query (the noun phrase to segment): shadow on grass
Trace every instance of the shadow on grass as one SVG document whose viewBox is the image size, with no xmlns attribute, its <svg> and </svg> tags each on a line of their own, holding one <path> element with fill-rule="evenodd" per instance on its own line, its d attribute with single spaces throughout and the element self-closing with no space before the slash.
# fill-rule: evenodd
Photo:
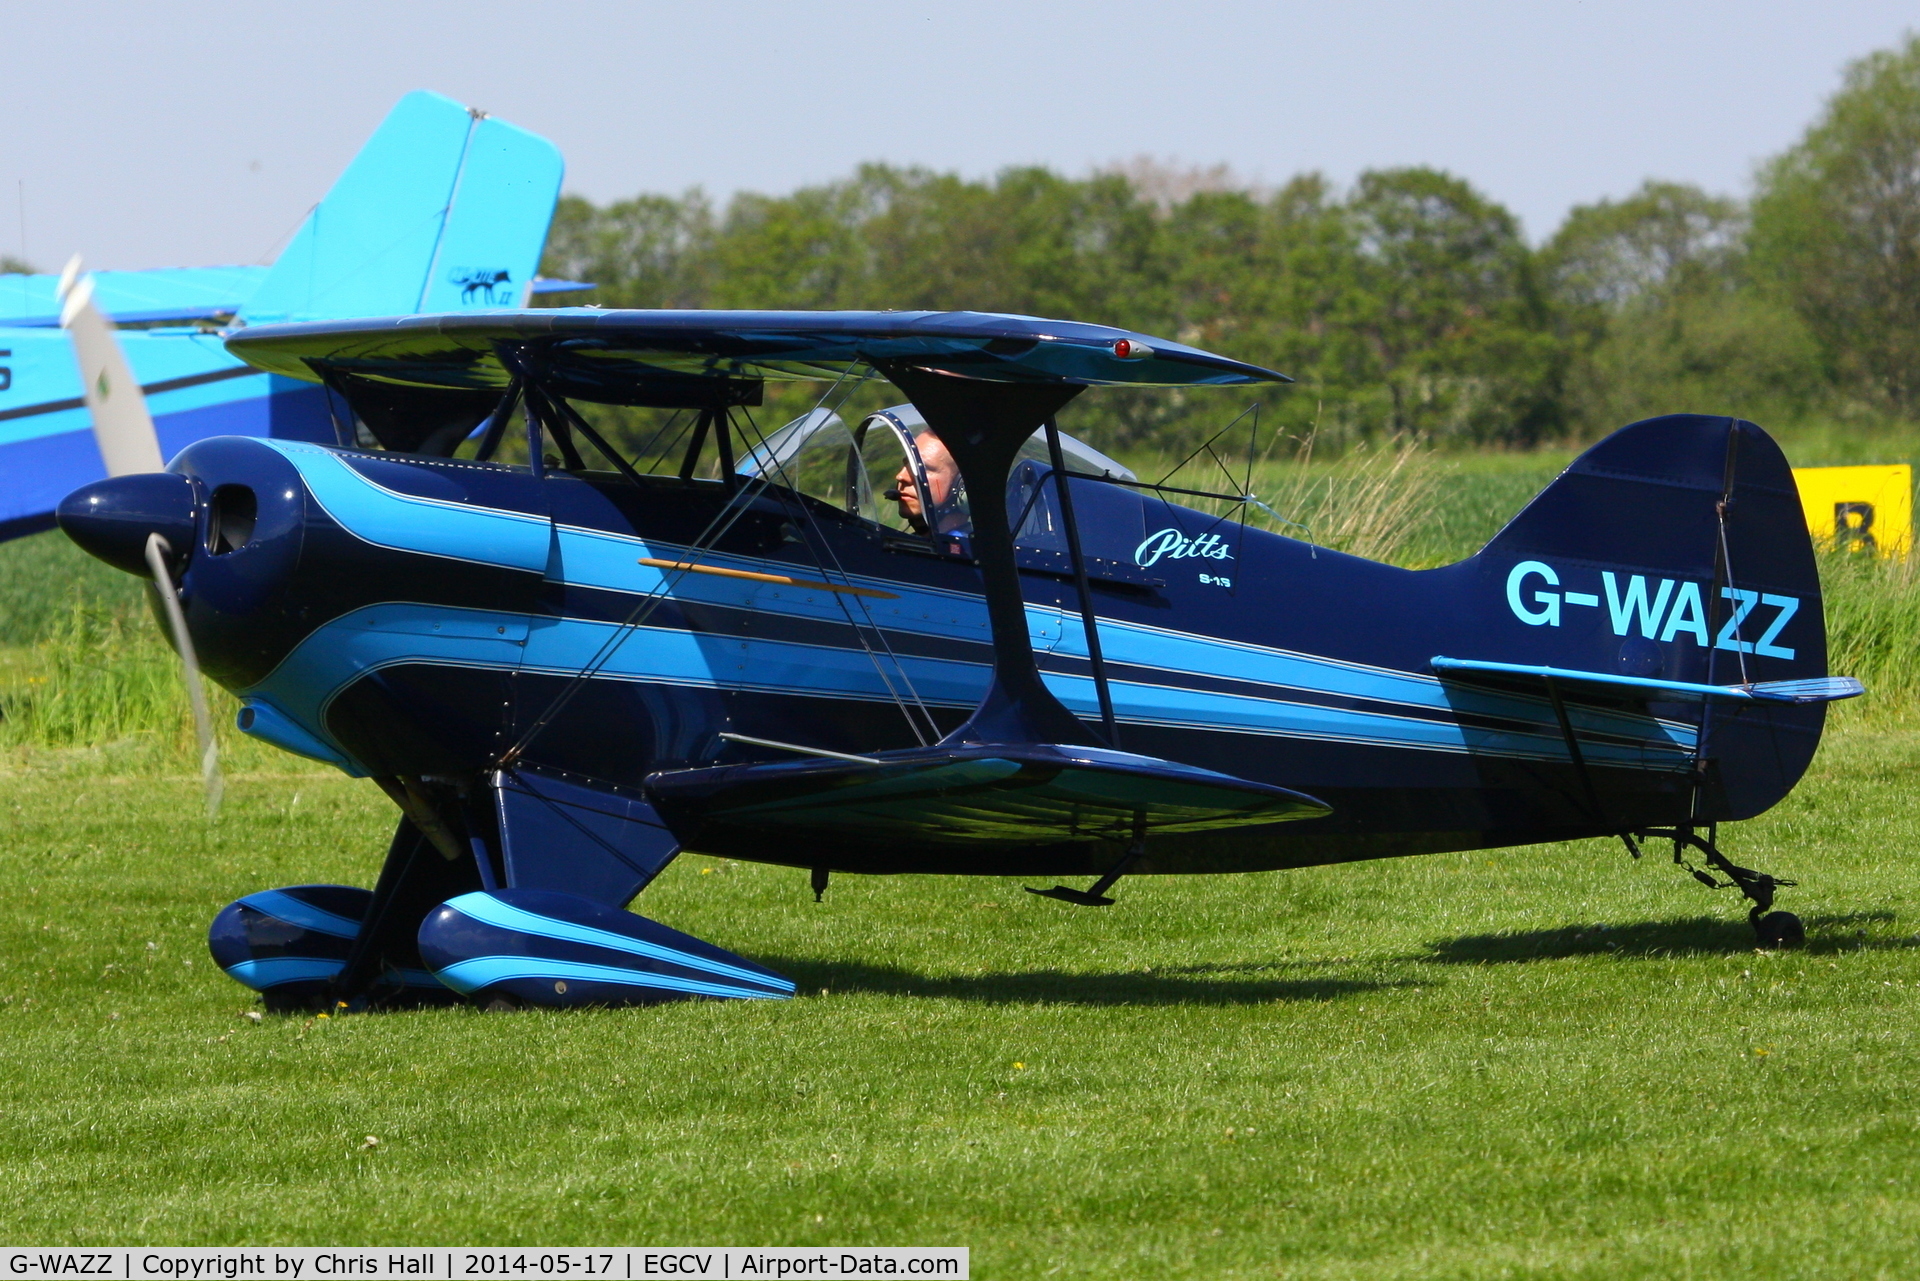
<svg viewBox="0 0 1920 1281">
<path fill-rule="evenodd" d="M 1512 963 L 1596 955 L 1642 958 L 1744 953 L 1756 950 L 1755 932 L 1745 919 L 1700 916 L 1620 925 L 1580 924 L 1549 930 L 1462 936 L 1432 943 L 1430 953 L 1410 959 L 1446 964 Z M 1865 926 L 1896 919 L 1889 910 L 1803 917 L 1808 941 L 1800 951 L 1813 956 L 1864 950 L 1900 950 L 1920 948 L 1920 937 L 1868 938 Z"/>
<path fill-rule="evenodd" d="M 1249 1005 L 1282 1002 L 1324 1002 L 1413 984 L 1354 979 L 1284 979 L 1251 977 L 1273 971 L 1268 966 L 1167 968 L 1148 972 L 1086 973 L 1035 971 L 948 976 L 927 975 L 893 967 L 795 957 L 759 957 L 759 961 L 796 980 L 800 996 L 857 993 L 954 999 L 994 1004 L 1064 1004 L 1098 1006 Z M 1220 976 L 1237 972 L 1248 975 L 1240 981 Z"/>
</svg>

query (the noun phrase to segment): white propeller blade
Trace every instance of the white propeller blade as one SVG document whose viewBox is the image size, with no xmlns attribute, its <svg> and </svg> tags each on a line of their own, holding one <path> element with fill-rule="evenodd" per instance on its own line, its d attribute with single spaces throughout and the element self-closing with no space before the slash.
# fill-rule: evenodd
<svg viewBox="0 0 1920 1281">
<path fill-rule="evenodd" d="M 217 747 L 200 670 L 180 601 L 164 558 L 171 547 L 160 534 L 149 534 L 145 549 L 146 559 L 161 597 L 184 669 L 194 719 L 209 819 L 217 816 L 224 790 L 224 780 L 217 762 Z"/>
<path fill-rule="evenodd" d="M 62 302 L 61 325 L 70 334 L 99 451 L 109 476 L 164 471 L 156 432 L 141 389 L 116 338 L 113 324 L 94 306 L 92 279 L 81 275 L 82 261 L 76 254 L 65 267 L 58 289 Z M 208 817 L 216 818 L 224 791 L 205 688 L 180 600 L 164 558 L 172 549 L 162 536 L 150 533 L 144 554 L 163 602 L 176 647 L 182 661 L 195 725 Z"/>
<path fill-rule="evenodd" d="M 81 261 L 77 254 L 66 266 L 59 285 L 62 301 L 61 323 L 71 337 L 98 448 L 110 476 L 164 470 L 155 429 L 142 392 L 117 341 L 113 325 L 92 303 L 92 278 L 80 276 Z"/>
</svg>

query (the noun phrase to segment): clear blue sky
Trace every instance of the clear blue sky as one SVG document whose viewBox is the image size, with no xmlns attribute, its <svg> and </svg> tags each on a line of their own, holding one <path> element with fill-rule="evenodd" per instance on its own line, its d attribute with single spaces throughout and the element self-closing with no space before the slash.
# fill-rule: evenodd
<svg viewBox="0 0 1920 1281">
<path fill-rule="evenodd" d="M 20 253 L 22 181 L 27 255 L 48 270 L 78 249 L 101 269 L 261 261 L 294 226 L 397 97 L 429 87 L 551 137 L 568 158 L 568 189 L 600 201 L 644 191 L 779 191 L 841 175 L 868 158 L 985 176 L 1006 165 L 1039 162 L 1073 173 L 1142 153 L 1198 164 L 1222 163 L 1269 183 L 1312 168 L 1345 182 L 1365 168 L 1424 163 L 1456 171 L 1514 210 L 1537 241 L 1575 204 L 1625 194 L 1651 175 L 1742 194 L 1756 162 L 1793 142 L 1834 87 L 1847 60 L 1897 42 L 1920 18 L 1911 0 L 1450 3 L 873 3 L 597 3 L 593 0 L 230 4 L 185 0 L 133 5 L 12 0 L 0 23 L 0 252 Z"/>
</svg>

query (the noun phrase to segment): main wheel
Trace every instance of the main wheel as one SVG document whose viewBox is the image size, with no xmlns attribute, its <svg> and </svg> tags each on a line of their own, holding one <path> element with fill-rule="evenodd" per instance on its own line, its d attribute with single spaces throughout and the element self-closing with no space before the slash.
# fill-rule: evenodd
<svg viewBox="0 0 1920 1281">
<path fill-rule="evenodd" d="M 1795 914 L 1783 911 L 1774 911 L 1763 916 L 1754 923 L 1760 946 L 1769 950 L 1798 947 L 1805 943 L 1805 934 L 1802 922 Z"/>
</svg>

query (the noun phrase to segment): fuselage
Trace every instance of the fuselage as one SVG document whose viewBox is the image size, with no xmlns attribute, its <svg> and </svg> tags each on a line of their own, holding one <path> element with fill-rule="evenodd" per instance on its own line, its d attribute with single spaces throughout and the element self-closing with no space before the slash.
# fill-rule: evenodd
<svg viewBox="0 0 1920 1281">
<path fill-rule="evenodd" d="M 987 687 L 991 649 L 976 567 L 824 503 L 774 488 L 738 498 L 719 482 L 547 472 L 501 464 L 347 451 L 294 442 L 216 438 L 190 447 L 171 464 L 199 495 L 199 540 L 180 580 L 204 668 L 243 701 L 242 725 L 261 737 L 357 774 L 432 778 L 477 776 L 514 748 L 523 763 L 631 792 L 654 770 L 783 757 L 721 737 L 723 733 L 855 754 L 915 745 L 917 720 L 948 730 L 965 719 Z M 1563 733 L 1546 698 L 1443 682 L 1426 667 L 1434 654 L 1488 652 L 1491 638 L 1511 634 L 1514 654 L 1538 632 L 1507 608 L 1507 568 L 1476 561 L 1416 572 L 1340 554 L 1131 491 L 1104 486 L 1082 529 L 1097 569 L 1091 590 L 1123 748 L 1310 793 L 1334 807 L 1325 819 L 1155 839 L 1144 872 L 1239 871 L 1558 839 L 1606 830 L 1583 805 Z M 1687 818 L 1696 715 L 1579 704 L 1570 708 L 1588 767 L 1607 791 L 1610 825 L 1654 826 Z M 1099 716 L 1076 588 L 1065 572 L 1022 571 L 1030 638 L 1048 688 L 1086 722 Z M 985 854 L 913 848 L 846 861 L 798 846 L 742 853 L 776 863 L 872 872 L 1077 874 L 1105 856 L 1069 846 Z"/>
</svg>

